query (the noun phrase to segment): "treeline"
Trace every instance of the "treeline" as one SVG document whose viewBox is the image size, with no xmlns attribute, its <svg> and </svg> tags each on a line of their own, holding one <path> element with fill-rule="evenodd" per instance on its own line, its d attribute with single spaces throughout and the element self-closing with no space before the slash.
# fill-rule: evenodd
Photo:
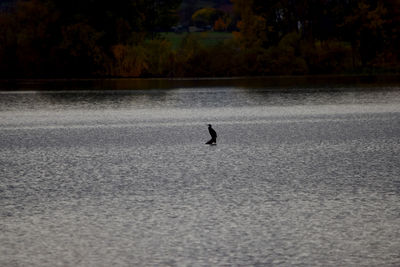
<svg viewBox="0 0 400 267">
<path fill-rule="evenodd" d="M 274 0 L 267 1 L 258 0 L 233 0 L 237 13 L 241 15 L 241 20 L 238 24 L 239 31 L 235 34 L 242 51 L 260 50 L 257 57 L 257 61 L 261 68 L 268 73 L 276 71 L 282 73 L 331 73 L 357 71 L 386 71 L 399 72 L 398 64 L 400 57 L 400 1 L 396 0 Z"/>
<path fill-rule="evenodd" d="M 273 0 L 269 1 L 255 0 L 232 0 L 235 12 L 230 19 L 236 22 L 233 40 L 213 46 L 204 46 L 189 34 L 183 40 L 178 49 L 173 49 L 170 42 L 162 38 L 161 32 L 167 30 L 179 21 L 178 10 L 181 0 L 116 0 L 107 4 L 100 1 L 80 0 L 65 1 L 47 0 L 18 1 L 15 7 L 0 14 L 0 75 L 7 78 L 14 77 L 77 77 L 100 76 L 125 77 L 174 77 L 197 76 L 233 76 L 289 74 L 318 74 L 368 72 L 399 72 L 400 52 L 400 2 L 396 0 Z"/>
<path fill-rule="evenodd" d="M 131 51 L 150 40 L 156 40 L 159 32 L 167 30 L 179 20 L 176 10 L 180 4 L 181 0 L 119 0 L 109 1 L 75 0 L 64 1 L 52 0 L 19 0 L 14 7 L 0 12 L 0 75 L 4 77 L 38 77 L 43 76 L 66 77 L 64 76 L 77 77 L 118 75 L 120 51 L 122 47 L 126 48 L 128 57 L 132 55 Z M 136 60 L 128 59 L 135 64 Z"/>
</svg>

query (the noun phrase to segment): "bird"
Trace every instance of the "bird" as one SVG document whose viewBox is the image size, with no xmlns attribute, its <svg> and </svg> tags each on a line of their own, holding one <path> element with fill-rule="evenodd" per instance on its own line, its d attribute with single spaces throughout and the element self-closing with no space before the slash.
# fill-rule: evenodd
<svg viewBox="0 0 400 267">
<path fill-rule="evenodd" d="M 216 144 L 216 142 L 217 134 L 215 130 L 213 129 L 211 124 L 208 124 L 208 129 L 211 136 L 211 139 L 207 142 L 205 143 L 208 144 Z"/>
</svg>

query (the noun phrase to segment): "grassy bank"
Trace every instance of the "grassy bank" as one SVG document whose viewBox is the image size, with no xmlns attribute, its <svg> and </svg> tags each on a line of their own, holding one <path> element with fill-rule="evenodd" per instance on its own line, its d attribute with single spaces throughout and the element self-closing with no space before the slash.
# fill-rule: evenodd
<svg viewBox="0 0 400 267">
<path fill-rule="evenodd" d="M 214 46 L 220 43 L 234 39 L 233 38 L 233 34 L 228 32 L 200 32 L 188 33 L 184 33 L 164 32 L 166 33 L 162 33 L 162 37 L 169 41 L 171 44 L 173 49 L 176 50 L 181 46 L 182 40 L 183 40 L 190 35 L 193 38 L 199 42 L 202 46 L 209 47 Z"/>
</svg>

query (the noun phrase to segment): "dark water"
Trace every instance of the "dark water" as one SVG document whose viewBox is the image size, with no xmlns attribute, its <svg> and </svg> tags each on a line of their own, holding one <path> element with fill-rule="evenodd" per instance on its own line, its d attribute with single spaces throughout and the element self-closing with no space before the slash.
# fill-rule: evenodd
<svg viewBox="0 0 400 267">
<path fill-rule="evenodd" d="M 400 87 L 394 83 L 384 83 L 373 81 L 336 81 L 260 80 L 255 81 L 208 80 L 172 82 L 146 81 L 147 85 L 129 81 L 23 81 L 24 92 L 10 90 L 10 85 L 0 95 L 0 266 L 9 266 L 320 266 L 400 266 Z M 218 134 L 218 146 L 203 145 L 209 140 L 206 123 L 212 123 Z"/>
</svg>

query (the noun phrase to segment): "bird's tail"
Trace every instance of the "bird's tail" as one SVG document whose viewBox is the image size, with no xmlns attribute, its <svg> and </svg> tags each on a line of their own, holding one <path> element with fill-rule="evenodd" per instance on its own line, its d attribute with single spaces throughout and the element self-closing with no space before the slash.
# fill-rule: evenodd
<svg viewBox="0 0 400 267">
<path fill-rule="evenodd" d="M 211 144 L 216 143 L 216 139 L 212 138 L 212 139 L 205 143 L 207 144 Z"/>
</svg>

